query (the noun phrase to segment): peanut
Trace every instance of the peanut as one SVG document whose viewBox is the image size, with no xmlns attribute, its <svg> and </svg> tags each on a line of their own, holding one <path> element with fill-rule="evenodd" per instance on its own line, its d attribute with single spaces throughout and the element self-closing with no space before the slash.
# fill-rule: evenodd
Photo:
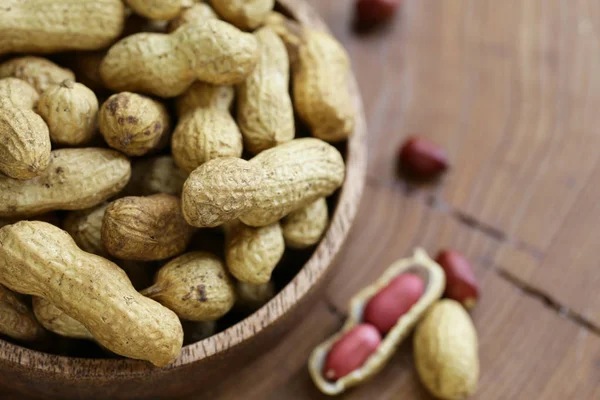
<svg viewBox="0 0 600 400">
<path fill-rule="evenodd" d="M 410 176 L 422 179 L 431 179 L 446 171 L 449 163 L 447 156 L 441 148 L 431 142 L 421 138 L 413 137 L 409 137 L 403 144 L 400 150 L 399 157 L 399 165 L 401 170 L 409 174 Z"/>
<path fill-rule="evenodd" d="M 377 349 L 381 343 L 382 339 L 380 334 L 376 328 L 368 324 L 360 324 L 347 332 L 332 346 L 327 356 L 323 372 L 324 377 L 331 381 L 335 381 L 349 374 L 362 366 L 366 361 Z"/>
<path fill-rule="evenodd" d="M 232 86 L 216 86 L 199 82 L 195 82 L 177 102 L 180 113 L 180 120 L 173 134 L 171 145 L 174 159 L 177 165 L 188 174 L 202 164 L 212 159 L 223 157 L 241 157 L 243 149 L 242 136 L 239 129 L 229 111 L 234 95 Z"/>
<path fill-rule="evenodd" d="M 20 181 L 0 176 L 0 218 L 28 217 L 56 210 L 80 210 L 92 207 L 99 204 L 119 192 L 128 182 L 131 171 L 130 162 L 126 157 L 115 151 L 106 149 L 94 148 L 85 149 L 64 149 L 52 151 L 50 165 L 43 175 L 26 181 Z"/>
<path fill-rule="evenodd" d="M 109 146 L 131 156 L 140 156 L 161 148 L 167 144 L 171 125 L 169 114 L 165 106 L 160 102 L 148 97 L 128 92 L 122 92 L 111 96 L 103 104 L 100 110 L 98 121 L 100 131 Z"/>
<path fill-rule="evenodd" d="M 191 252 L 178 257 L 161 268 L 156 276 L 154 285 L 142 291 L 141 293 L 157 301 L 177 313 L 180 318 L 191 321 L 210 321 L 218 319 L 227 313 L 235 303 L 235 289 L 222 261 L 217 257 L 209 253 L 199 252 Z"/>
<path fill-rule="evenodd" d="M 52 0 L 3 0 L 3 6 L 0 10 L 0 54 L 21 52 L 48 53 L 70 50 L 94 50 L 103 48 L 111 44 L 122 32 L 125 13 L 125 8 L 121 0 L 72 0 L 60 2 Z"/>
<path fill-rule="evenodd" d="M 124 271 L 111 262 L 98 256 L 83 252 L 66 232 L 47 223 L 35 221 L 23 221 L 0 229 L 0 283 L 17 292 L 45 298 L 74 319 L 81 322 L 101 345 L 118 354 L 135 359 L 147 360 L 158 366 L 166 366 L 176 359 L 182 346 L 183 336 L 181 324 L 175 314 L 152 300 L 139 295 L 132 286 Z"/>
<path fill-rule="evenodd" d="M 146 18 L 160 20 L 168 20 L 174 18 L 180 13 L 182 0 L 125 0 L 125 3 L 136 13 Z"/>
<path fill-rule="evenodd" d="M 312 138 L 302 138 L 291 141 L 262 152 L 249 161 L 232 158 L 224 158 L 212 160 L 202 165 L 191 174 L 184 185 L 182 196 L 182 205 L 184 216 L 190 224 L 199 227 L 213 227 L 238 218 L 248 226 L 264 226 L 272 224 L 293 211 L 331 194 L 342 184 L 345 172 L 342 156 L 334 147 L 320 140 Z"/>
<path fill-rule="evenodd" d="M 444 270 L 446 277 L 446 285 L 445 296 L 461 303 L 465 308 L 470 309 L 474 307 L 479 297 L 479 287 L 471 266 L 468 260 L 461 254 L 456 251 L 450 250 L 444 250 L 439 253 L 436 261 Z"/>
<path fill-rule="evenodd" d="M 260 308 L 275 296 L 275 287 L 272 281 L 261 284 L 252 284 L 244 282 L 236 282 L 236 307 L 243 310 L 253 311 Z"/>
<path fill-rule="evenodd" d="M 275 4 L 275 0 L 210 0 L 213 7 L 223 19 L 231 23 L 241 29 L 248 30 L 254 30 L 263 24 L 266 18 L 272 10 Z"/>
<path fill-rule="evenodd" d="M 163 97 L 173 97 L 181 94 L 196 80 L 222 85 L 239 83 L 252 71 L 258 60 L 258 44 L 253 35 L 241 32 L 227 23 L 214 19 L 209 19 L 186 24 L 170 34 L 162 34 L 140 33 L 127 37 L 111 47 L 101 65 L 100 72 L 107 87 L 115 91 L 140 91 Z"/>
<path fill-rule="evenodd" d="M 225 254 L 227 266 L 231 274 L 240 281 L 255 284 L 264 284 L 270 281 L 272 272 L 281 259 L 285 250 L 285 245 L 280 226 L 278 222 L 267 226 L 255 228 L 247 226 L 238 221 L 226 224 L 226 237 Z"/>
<path fill-rule="evenodd" d="M 354 129 L 355 121 L 355 108 L 352 102 L 353 97 L 350 92 L 350 75 L 351 67 L 348 55 L 340 43 L 329 34 L 325 32 L 299 26 L 293 22 L 276 13 L 272 13 L 268 20 L 268 25 L 272 26 L 286 43 L 292 63 L 292 69 L 294 104 L 299 115 L 311 128 L 314 137 L 331 142 L 337 142 L 347 139 Z"/>
<path fill-rule="evenodd" d="M 105 248 L 101 238 L 101 231 L 104 214 L 109 204 L 100 204 L 98 206 L 85 210 L 69 212 L 63 223 L 63 229 L 69 233 L 79 247 L 86 252 L 98 255 L 103 257 L 107 257 L 108 253 Z"/>
<path fill-rule="evenodd" d="M 186 223 L 181 214 L 181 208 L 179 198 L 170 195 L 159 194 L 146 197 L 127 197 L 119 199 L 111 203 L 106 210 L 102 225 L 102 240 L 107 251 L 113 256 L 129 260 L 148 261 L 165 259 L 182 253 L 190 242 L 194 229 Z"/>
<path fill-rule="evenodd" d="M 0 78 L 14 77 L 25 81 L 34 87 L 36 91 L 40 94 L 53 85 L 57 85 L 66 79 L 75 80 L 75 76 L 72 71 L 61 67 L 54 63 L 44 58 L 32 56 L 25 56 L 12 59 L 0 64 Z"/>
<path fill-rule="evenodd" d="M 98 101 L 94 93 L 84 85 L 65 79 L 60 85 L 52 86 L 41 94 L 37 110 L 48 126 L 51 140 L 58 144 L 79 145 L 89 142 L 95 134 L 98 109 Z"/>
<path fill-rule="evenodd" d="M 322 238 L 329 224 L 327 203 L 324 197 L 306 206 L 291 212 L 281 222 L 282 232 L 287 247 L 295 249 L 304 249 L 314 245 Z"/>
<path fill-rule="evenodd" d="M 208 4 L 201 2 L 193 2 L 188 6 L 184 6 L 183 11 L 176 17 L 169 22 L 168 27 L 168 31 L 171 32 L 175 31 L 176 29 L 185 24 L 191 22 L 199 21 L 210 18 L 218 18 L 218 17 L 214 10 Z"/>
<path fill-rule="evenodd" d="M 469 316 L 460 304 L 453 300 L 441 300 L 432 306 L 430 310 L 417 328 L 414 337 L 414 354 L 417 371 L 423 384 L 435 397 L 446 400 L 459 400 L 467 398 L 475 392 L 479 376 L 478 341 L 476 331 Z"/>
<path fill-rule="evenodd" d="M 42 325 L 46 329 L 59 335 L 76 339 L 81 339 L 94 340 L 94 338 L 86 328 L 79 322 L 69 316 L 46 299 L 39 297 L 33 297 L 32 303 L 33 305 L 33 310 L 36 318 Z"/>
<path fill-rule="evenodd" d="M 5 335 L 14 339 L 22 341 L 33 341 L 38 340 L 44 337 L 45 331 L 36 319 L 34 315 L 25 302 L 14 293 L 0 284 L 0 334 Z"/>
<path fill-rule="evenodd" d="M 420 299 L 424 292 L 425 288 L 425 284 L 419 275 L 408 273 L 404 273 L 393 279 L 389 284 L 370 299 L 366 305 L 363 314 L 363 320 L 368 323 L 376 327 L 382 335 L 386 335 L 395 325 L 401 316 L 407 313 L 414 304 Z"/>
<path fill-rule="evenodd" d="M 183 188 L 183 185 L 188 175 L 176 165 L 172 156 L 160 156 L 138 161 L 133 163 L 133 174 L 134 176 L 139 172 L 140 179 L 134 183 L 137 187 L 138 193 L 144 195 L 149 195 L 162 193 L 179 196 Z"/>
<path fill-rule="evenodd" d="M 30 179 L 43 173 L 49 165 L 51 147 L 48 127 L 40 115 L 36 114 L 30 106 L 37 102 L 38 96 L 34 89 L 25 82 L 14 78 L 0 79 L 0 171 L 12 178 L 19 179 Z"/>
<path fill-rule="evenodd" d="M 260 56 L 257 66 L 244 82 L 239 86 L 237 119 L 244 138 L 244 147 L 254 155 L 262 151 L 293 139 L 295 135 L 295 127 L 293 107 L 289 92 L 289 62 L 287 53 L 284 43 L 270 27 L 264 27 L 254 33 L 260 45 Z"/>
</svg>

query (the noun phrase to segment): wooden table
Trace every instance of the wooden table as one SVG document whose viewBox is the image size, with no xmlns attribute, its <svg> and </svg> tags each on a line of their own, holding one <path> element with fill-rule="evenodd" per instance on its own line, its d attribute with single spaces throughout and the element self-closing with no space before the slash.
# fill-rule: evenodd
<svg viewBox="0 0 600 400">
<path fill-rule="evenodd" d="M 595 0 L 405 0 L 402 10 L 390 28 L 361 37 L 351 32 L 352 2 L 348 0 L 325 1 L 311 0 L 350 53 L 364 98 L 370 127 L 368 182 L 360 213 L 325 297 L 283 341 L 232 376 L 195 397 L 219 399 L 325 399 L 312 385 L 305 366 L 310 349 L 342 326 L 349 297 L 377 276 L 395 259 L 409 254 L 415 246 L 422 246 L 432 253 L 449 246 L 465 253 L 475 265 L 484 296 L 472 315 L 480 335 L 481 381 L 475 399 L 600 400 L 600 154 L 600 8 Z M 453 161 L 452 169 L 440 184 L 415 188 L 398 179 L 395 173 L 396 150 L 405 137 L 418 132 L 446 148 Z M 346 395 L 343 399 L 429 399 L 414 371 L 410 339 L 378 378 Z"/>
</svg>

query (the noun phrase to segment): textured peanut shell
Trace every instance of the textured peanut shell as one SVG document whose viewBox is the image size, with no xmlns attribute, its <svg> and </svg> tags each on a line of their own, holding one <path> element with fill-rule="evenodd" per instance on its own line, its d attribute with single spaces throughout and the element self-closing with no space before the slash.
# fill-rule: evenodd
<svg viewBox="0 0 600 400">
<path fill-rule="evenodd" d="M 100 344 L 113 352 L 130 358 L 146 360 L 158 366 L 165 366 L 171 363 L 178 357 L 183 341 L 182 327 L 176 315 L 156 302 L 141 295 L 134 289 L 124 271 L 108 260 L 82 251 L 65 231 L 43 222 L 23 221 L 0 229 L 0 283 L 17 292 L 45 298 L 74 319 L 81 322 Z"/>
<path fill-rule="evenodd" d="M 165 106 L 160 102 L 149 97 L 127 92 L 111 95 L 103 104 L 100 110 L 98 120 L 99 129 L 108 145 L 130 156 L 140 156 L 163 147 L 167 144 L 171 125 L 169 114 Z"/>
<path fill-rule="evenodd" d="M 168 20 L 175 17 L 180 13 L 182 0 L 125 0 L 125 3 L 136 13 L 146 18 L 160 20 Z"/>
<path fill-rule="evenodd" d="M 32 106 L 37 102 L 38 96 L 32 87 L 24 81 L 14 78 L 5 78 L 0 80 L 0 171 L 10 177 L 17 179 L 30 179 L 43 173 L 49 164 L 51 147 L 48 127 L 40 115 L 35 113 Z"/>
<path fill-rule="evenodd" d="M 218 17 L 214 10 L 208 4 L 200 2 L 195 2 L 188 7 L 184 7 L 182 12 L 176 17 L 171 20 L 168 25 L 168 31 L 171 32 L 175 31 L 176 29 L 185 24 L 191 22 L 199 21 L 210 18 L 218 18 Z"/>
<path fill-rule="evenodd" d="M 128 260 L 145 261 L 160 260 L 178 255 L 184 251 L 191 239 L 194 229 L 186 223 L 181 213 L 180 201 L 178 197 L 162 194 L 143 197 L 125 197 L 112 202 L 105 211 L 102 227 L 102 240 L 107 251 L 113 256 Z"/>
<path fill-rule="evenodd" d="M 180 96 L 176 100 L 176 106 L 178 115 L 182 117 L 198 108 L 206 108 L 217 109 L 225 111 L 229 111 L 233 102 L 235 96 L 235 92 L 233 86 L 221 85 L 212 85 L 204 82 L 196 81 Z"/>
<path fill-rule="evenodd" d="M 121 0 L 70 0 L 66 1 L 46 0 L 3 0 L 0 10 L 0 54 L 16 52 L 27 53 L 49 53 L 70 50 L 94 50 L 103 48 L 111 44 L 122 33 L 125 13 L 125 8 Z"/>
<path fill-rule="evenodd" d="M 324 197 L 302 208 L 296 210 L 287 215 L 281 222 L 282 232 L 287 247 L 298 249 L 304 249 L 314 245 L 319 241 L 324 234 L 329 223 L 327 203 Z"/>
<path fill-rule="evenodd" d="M 275 4 L 275 0 L 211 0 L 211 3 L 219 15 L 225 20 L 244 30 L 252 30 L 262 25 L 266 17 L 272 10 Z"/>
<path fill-rule="evenodd" d="M 285 245 L 280 226 L 278 222 L 267 226 L 255 228 L 247 226 L 240 222 L 236 221 L 229 224 L 226 229 L 226 238 L 225 253 L 227 266 L 231 274 L 240 281 L 255 284 L 263 284 L 270 281 L 272 272 L 280 260 L 285 250 Z"/>
<path fill-rule="evenodd" d="M 447 400 L 459 400 L 466 399 L 476 392 L 479 375 L 478 340 L 475 328 L 468 314 L 460 303 L 449 299 L 444 299 L 433 305 L 423 320 L 418 326 L 414 338 L 414 355 L 416 367 L 420 378 L 425 387 L 437 398 Z"/>
<path fill-rule="evenodd" d="M 215 159 L 204 164 L 191 173 L 186 182 L 182 194 L 182 207 L 185 218 L 192 225 L 199 227 L 214 227 L 238 218 L 248 226 L 266 226 L 278 221 L 292 211 L 307 205 L 322 197 L 330 196 L 344 182 L 345 168 L 341 154 L 332 146 L 318 139 L 302 137 L 262 152 L 249 161 L 232 158 Z"/>
<path fill-rule="evenodd" d="M 34 315 L 25 302 L 14 293 L 0 284 L 0 335 L 5 335 L 14 339 L 22 341 L 34 341 L 40 339 L 45 336 L 45 331 L 36 319 Z"/>
<path fill-rule="evenodd" d="M 85 210 L 69 212 L 63 223 L 63 229 L 69 233 L 79 247 L 86 252 L 98 255 L 103 257 L 107 257 L 108 253 L 105 248 L 101 236 L 101 232 L 103 217 L 109 204 L 101 204 L 101 205 Z"/>
<path fill-rule="evenodd" d="M 110 48 L 100 67 L 102 77 L 107 87 L 115 91 L 138 91 L 152 94 L 162 97 L 173 97 L 181 94 L 196 80 L 222 85 L 235 84 L 240 82 L 252 71 L 258 60 L 258 44 L 253 35 L 245 33 L 222 21 L 213 18 L 186 24 L 170 34 L 139 33 L 125 38 Z"/>
<path fill-rule="evenodd" d="M 235 288 L 222 261 L 217 256 L 203 252 L 191 252 L 178 257 L 161 268 L 156 276 L 154 285 L 143 291 L 141 293 L 159 302 L 176 313 L 182 319 L 192 321 L 210 321 L 218 319 L 227 313 L 233 306 L 235 302 Z"/>
<path fill-rule="evenodd" d="M 51 86 L 59 84 L 66 79 L 75 80 L 75 75 L 69 69 L 63 68 L 45 58 L 32 56 L 25 56 L 11 59 L 0 64 L 0 78 L 14 77 L 25 81 L 34 87 L 36 91 L 40 94 Z"/>
<path fill-rule="evenodd" d="M 242 310 L 251 311 L 257 310 L 265 304 L 275 296 L 275 287 L 272 281 L 261 284 L 252 284 L 244 282 L 236 282 L 236 307 Z"/>
<path fill-rule="evenodd" d="M 52 152 L 50 164 L 45 173 L 33 179 L 25 181 L 20 181 L 0 176 L 0 218 L 9 218 L 33 216 L 56 210 L 81 210 L 95 206 L 119 192 L 128 182 L 131 172 L 130 162 L 125 156 L 113 150 L 94 148 L 84 149 L 60 149 Z"/>
<path fill-rule="evenodd" d="M 176 165 L 172 156 L 159 156 L 143 161 L 146 161 L 139 166 L 144 168 L 139 184 L 140 194 L 145 195 L 149 195 L 161 193 L 179 196 L 183 188 L 183 184 L 187 178 L 188 174 L 182 170 Z M 138 166 L 134 164 L 134 170 Z"/>
<path fill-rule="evenodd" d="M 80 145 L 89 142 L 95 134 L 99 104 L 95 94 L 88 88 L 80 83 L 76 83 L 71 80 L 65 80 L 58 85 L 52 86 L 41 94 L 37 110 L 48 126 L 52 142 L 68 145 Z"/>
<path fill-rule="evenodd" d="M 32 301 L 33 309 L 36 318 L 43 327 L 50 331 L 62 336 L 77 339 L 95 340 L 90 333 L 82 324 L 69 316 L 46 299 L 39 297 L 33 297 Z"/>
<path fill-rule="evenodd" d="M 260 45 L 260 57 L 257 66 L 244 82 L 238 87 L 238 100 L 237 119 L 244 138 L 244 147 L 254 155 L 262 151 L 293 139 L 295 135 L 294 113 L 289 91 L 289 62 L 286 48 L 283 42 L 271 28 L 265 27 L 254 33 Z"/>
<path fill-rule="evenodd" d="M 349 316 L 341 330 L 316 347 L 310 355 L 308 366 L 310 374 L 316 386 L 324 393 L 330 395 L 337 395 L 352 387 L 360 384 L 372 378 L 385 367 L 402 342 L 410 333 L 412 329 L 425 314 L 430 307 L 442 296 L 445 286 L 445 276 L 442 268 L 421 249 L 416 249 L 413 256 L 398 260 L 389 267 L 377 281 L 363 289 L 354 296 L 350 302 Z M 391 280 L 403 273 L 413 273 L 421 277 L 425 283 L 425 290 L 423 295 L 410 309 L 407 313 L 400 317 L 395 325 L 387 334 L 377 349 L 366 361 L 361 367 L 334 382 L 330 381 L 323 376 L 323 370 L 327 356 L 332 346 L 346 333 L 362 322 L 364 308 L 371 298 L 389 284 Z"/>
</svg>

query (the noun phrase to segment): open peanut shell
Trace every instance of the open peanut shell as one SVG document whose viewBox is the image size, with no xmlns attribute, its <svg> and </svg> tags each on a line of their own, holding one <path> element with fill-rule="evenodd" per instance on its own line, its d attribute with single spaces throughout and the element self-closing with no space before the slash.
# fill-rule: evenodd
<svg viewBox="0 0 600 400">
<path fill-rule="evenodd" d="M 316 386 L 324 393 L 330 395 L 337 395 L 354 386 L 359 385 L 375 375 L 384 367 L 395 352 L 397 348 L 424 315 L 429 307 L 442 296 L 445 286 L 445 276 L 441 267 L 428 256 L 424 250 L 416 248 L 413 256 L 397 260 L 387 269 L 379 279 L 356 294 L 350 302 L 350 309 L 349 316 L 342 329 L 314 349 L 309 359 L 309 371 Z M 336 381 L 329 381 L 323 375 L 323 368 L 329 351 L 334 343 L 355 326 L 361 323 L 364 309 L 369 300 L 397 276 L 406 272 L 413 273 L 421 277 L 425 283 L 425 290 L 423 295 L 411 308 L 407 313 L 402 316 L 384 338 L 376 351 L 370 356 L 362 366 Z"/>
</svg>

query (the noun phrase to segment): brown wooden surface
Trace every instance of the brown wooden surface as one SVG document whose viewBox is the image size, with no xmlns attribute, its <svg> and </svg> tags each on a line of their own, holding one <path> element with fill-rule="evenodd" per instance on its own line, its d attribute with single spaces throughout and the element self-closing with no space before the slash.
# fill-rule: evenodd
<svg viewBox="0 0 600 400">
<path fill-rule="evenodd" d="M 305 365 L 310 350 L 342 325 L 348 300 L 353 293 L 374 279 L 395 259 L 408 254 L 414 246 L 422 246 L 432 253 L 447 245 L 465 253 L 474 263 L 484 296 L 472 315 L 480 335 L 481 381 L 475 400 L 509 399 L 580 400 L 600 399 L 600 263 L 597 255 L 600 236 L 600 77 L 600 8 L 595 0 L 449 0 L 407 0 L 390 29 L 359 37 L 350 31 L 351 0 L 310 0 L 351 54 L 369 119 L 369 179 L 358 217 L 325 297 L 304 316 L 298 327 L 269 352 L 257 354 L 235 374 L 225 376 L 192 398 L 245 399 L 324 399 L 312 385 Z M 413 189 L 395 177 L 395 149 L 408 134 L 418 132 L 445 146 L 453 159 L 453 168 L 440 184 Z M 347 394 L 343 399 L 429 399 L 414 372 L 410 340 L 375 380 Z"/>
</svg>

